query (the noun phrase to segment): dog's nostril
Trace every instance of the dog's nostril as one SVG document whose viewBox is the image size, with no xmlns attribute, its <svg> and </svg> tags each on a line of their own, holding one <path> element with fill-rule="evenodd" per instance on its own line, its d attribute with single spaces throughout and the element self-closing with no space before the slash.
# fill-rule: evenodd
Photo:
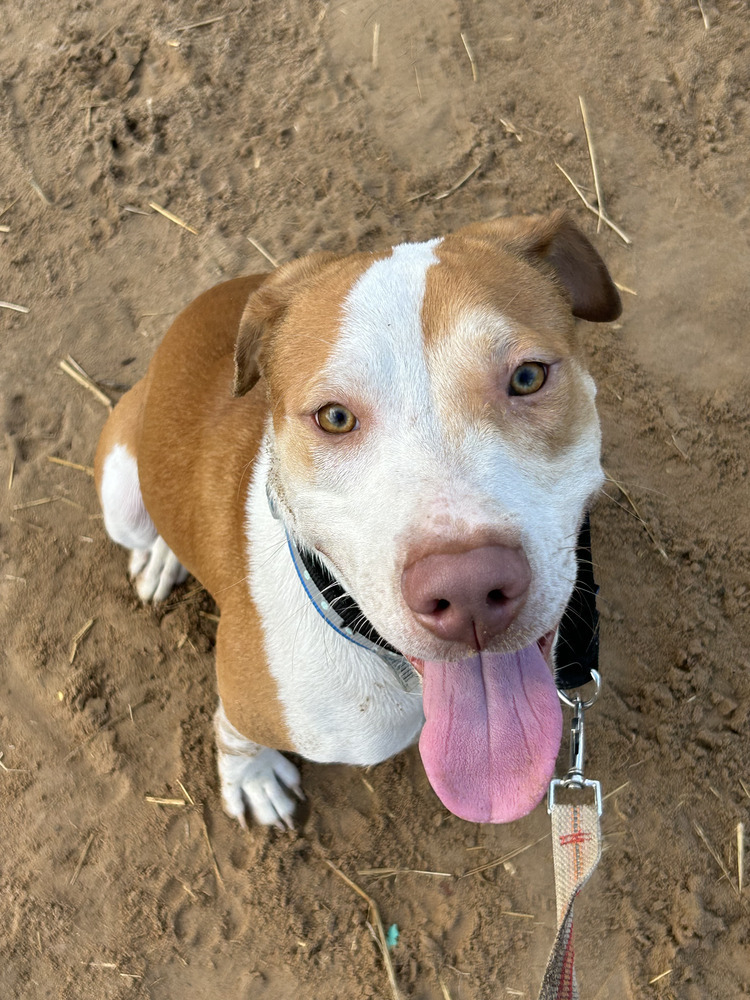
<svg viewBox="0 0 750 1000">
<path fill-rule="evenodd" d="M 492 589 L 487 595 L 487 602 L 488 606 L 496 606 L 505 603 L 505 596 L 501 589 Z"/>
<path fill-rule="evenodd" d="M 437 599 L 435 602 L 435 606 L 432 613 L 438 613 L 444 611 L 450 607 L 450 602 L 445 599 Z"/>
</svg>

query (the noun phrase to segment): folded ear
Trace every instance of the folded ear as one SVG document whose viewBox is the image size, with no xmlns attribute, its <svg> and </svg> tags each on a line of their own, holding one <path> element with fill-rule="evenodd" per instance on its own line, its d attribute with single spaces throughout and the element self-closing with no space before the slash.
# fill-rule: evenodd
<svg viewBox="0 0 750 1000">
<path fill-rule="evenodd" d="M 272 273 L 248 299 L 239 324 L 234 353 L 235 369 L 233 389 L 233 396 L 243 396 L 255 385 L 262 372 L 263 363 L 274 329 L 283 318 L 294 295 L 313 280 L 330 262 L 338 258 L 336 254 L 328 252 L 319 252 L 285 264 Z"/>
<path fill-rule="evenodd" d="M 547 216 L 516 217 L 472 225 L 461 230 L 461 234 L 488 239 L 494 243 L 500 243 L 503 250 L 523 259 L 531 265 L 552 275 L 568 294 L 574 316 L 597 322 L 608 322 L 618 318 L 622 308 L 619 294 L 602 259 L 590 242 L 563 210 L 558 210 Z"/>
</svg>

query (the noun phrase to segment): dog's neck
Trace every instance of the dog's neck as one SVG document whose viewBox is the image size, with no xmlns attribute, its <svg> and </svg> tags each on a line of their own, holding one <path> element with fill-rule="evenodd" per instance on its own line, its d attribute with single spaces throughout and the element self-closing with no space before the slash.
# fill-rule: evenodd
<svg viewBox="0 0 750 1000">
<path fill-rule="evenodd" d="M 418 678 L 417 672 L 405 657 L 382 637 L 366 617 L 354 599 L 341 585 L 317 556 L 298 548 L 287 532 L 288 548 L 296 571 L 303 588 L 314 607 L 330 627 L 347 640 L 375 653 L 386 662 L 406 690 L 411 690 Z"/>
</svg>

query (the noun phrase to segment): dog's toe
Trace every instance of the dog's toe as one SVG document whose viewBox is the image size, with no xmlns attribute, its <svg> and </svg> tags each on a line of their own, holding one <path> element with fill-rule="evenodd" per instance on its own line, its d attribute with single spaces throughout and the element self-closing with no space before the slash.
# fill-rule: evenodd
<svg viewBox="0 0 750 1000">
<path fill-rule="evenodd" d="M 150 554 L 150 549 L 133 549 L 131 552 L 128 570 L 131 580 L 135 580 L 144 569 L 148 562 Z"/>
<path fill-rule="evenodd" d="M 253 757 L 219 753 L 219 768 L 224 806 L 227 813 L 243 822 L 248 809 L 256 823 L 264 825 L 272 825 L 280 829 L 293 829 L 293 820 L 296 804 L 290 792 L 303 800 L 299 773 L 296 767 L 279 752 L 269 748 L 262 748 Z"/>
<path fill-rule="evenodd" d="M 249 807 L 256 822 L 266 825 L 273 825 L 280 829 L 293 829 L 293 816 L 295 808 L 295 803 L 275 777 L 262 783 L 261 787 L 243 787 Z"/>
<path fill-rule="evenodd" d="M 135 579 L 136 592 L 143 602 L 159 602 L 166 599 L 174 587 L 182 583 L 187 577 L 187 571 L 160 536 L 149 550 L 133 550 L 130 562 L 130 576 Z"/>
</svg>

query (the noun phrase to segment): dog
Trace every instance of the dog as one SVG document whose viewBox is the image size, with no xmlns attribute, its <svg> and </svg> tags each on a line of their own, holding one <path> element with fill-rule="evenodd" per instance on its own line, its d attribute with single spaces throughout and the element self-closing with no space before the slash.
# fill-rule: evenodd
<svg viewBox="0 0 750 1000">
<path fill-rule="evenodd" d="M 513 217 L 469 225 L 450 235 L 374 253 L 313 253 L 266 274 L 234 278 L 204 293 L 176 318 L 140 381 L 121 398 L 101 432 L 94 470 L 106 529 L 113 540 L 131 551 L 129 570 L 142 601 L 162 601 L 190 572 L 211 592 L 221 611 L 215 650 L 219 700 L 215 718 L 218 765 L 224 809 L 239 820 L 290 827 L 301 790 L 299 771 L 283 750 L 314 761 L 372 765 L 397 753 L 418 739 L 427 777 L 447 809 L 472 822 L 507 822 L 528 813 L 544 795 L 560 747 L 562 719 L 554 678 L 554 637 L 576 581 L 576 534 L 603 480 L 594 387 L 577 340 L 575 317 L 606 323 L 621 314 L 620 297 L 601 257 L 569 217 L 561 210 L 546 216 Z"/>
</svg>

